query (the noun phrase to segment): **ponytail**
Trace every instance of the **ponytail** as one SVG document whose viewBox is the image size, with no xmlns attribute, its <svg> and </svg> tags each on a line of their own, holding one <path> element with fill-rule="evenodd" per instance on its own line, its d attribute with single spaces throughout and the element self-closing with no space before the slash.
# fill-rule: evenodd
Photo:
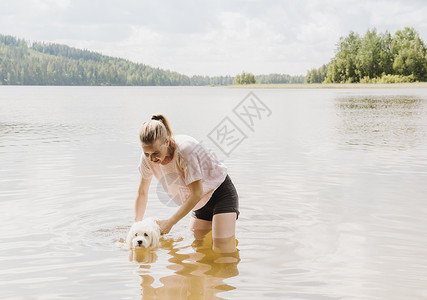
<svg viewBox="0 0 427 300">
<path fill-rule="evenodd" d="M 164 115 L 160 114 L 156 115 L 153 115 L 151 119 L 152 120 L 157 120 L 161 122 L 162 122 L 165 127 L 167 131 L 168 136 L 169 138 L 172 137 L 172 132 L 168 121 Z"/>
<path fill-rule="evenodd" d="M 168 137 L 171 138 L 172 136 L 172 132 L 168 121 L 165 116 L 159 114 L 157 115 L 153 115 L 149 121 L 144 123 L 139 132 L 140 137 L 140 141 L 145 144 L 151 144 L 160 139 L 163 143 Z"/>
</svg>

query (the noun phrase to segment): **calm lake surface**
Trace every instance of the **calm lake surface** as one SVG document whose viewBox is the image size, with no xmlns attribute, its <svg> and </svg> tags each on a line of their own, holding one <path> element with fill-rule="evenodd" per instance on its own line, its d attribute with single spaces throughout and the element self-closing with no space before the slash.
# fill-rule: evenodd
<svg viewBox="0 0 427 300">
<path fill-rule="evenodd" d="M 0 91 L 0 288 L 2 299 L 250 299 L 427 299 L 427 89 L 384 89 L 258 90 L 200 87 L 3 87 Z M 163 113 L 168 117 L 174 132 L 194 136 L 227 165 L 240 196 L 241 214 L 237 224 L 238 253 L 226 259 L 212 252 L 209 236 L 203 245 L 194 245 L 188 229 L 189 216 L 177 224 L 156 251 L 133 253 L 123 247 L 123 240 L 133 221 L 133 207 L 139 180 L 137 167 L 141 151 L 137 135 L 140 125 L 154 113 Z M 153 179 L 146 215 L 168 218 L 177 208 L 169 205 Z"/>
</svg>

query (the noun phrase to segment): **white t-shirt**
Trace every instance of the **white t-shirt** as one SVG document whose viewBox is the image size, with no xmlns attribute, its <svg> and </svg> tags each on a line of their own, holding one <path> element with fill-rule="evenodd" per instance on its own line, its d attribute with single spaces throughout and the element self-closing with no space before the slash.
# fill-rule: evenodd
<svg viewBox="0 0 427 300">
<path fill-rule="evenodd" d="M 161 184 L 172 200 L 179 205 L 182 205 L 187 199 L 191 193 L 188 185 L 193 182 L 198 180 L 202 180 L 203 192 L 203 197 L 192 210 L 196 210 L 204 206 L 209 200 L 216 188 L 218 188 L 225 179 L 227 175 L 227 168 L 215 158 L 196 140 L 190 136 L 182 135 L 173 136 L 176 146 L 173 159 L 167 165 L 158 164 L 151 162 L 142 152 L 140 163 L 138 168 L 142 177 L 146 179 L 151 179 L 153 174 Z"/>
</svg>

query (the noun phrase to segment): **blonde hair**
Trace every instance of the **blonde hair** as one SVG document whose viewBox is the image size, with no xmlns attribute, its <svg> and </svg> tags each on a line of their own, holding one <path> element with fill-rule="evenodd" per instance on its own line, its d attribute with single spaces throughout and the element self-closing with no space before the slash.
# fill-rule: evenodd
<svg viewBox="0 0 427 300">
<path fill-rule="evenodd" d="M 157 115 L 153 115 L 150 121 L 144 122 L 139 132 L 140 139 L 141 143 L 146 144 L 151 144 L 156 141 L 159 140 L 164 143 L 168 137 L 171 138 L 172 136 L 172 132 L 170 128 L 168 121 L 163 115 L 159 114 Z"/>
</svg>

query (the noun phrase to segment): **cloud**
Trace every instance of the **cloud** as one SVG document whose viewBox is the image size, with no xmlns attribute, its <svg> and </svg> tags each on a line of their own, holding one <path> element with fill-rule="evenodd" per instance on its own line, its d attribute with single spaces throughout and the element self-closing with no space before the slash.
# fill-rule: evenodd
<svg viewBox="0 0 427 300">
<path fill-rule="evenodd" d="M 336 43 L 340 37 L 354 31 L 362 35 L 370 28 L 376 27 L 379 32 L 387 30 L 392 33 L 407 26 L 411 26 L 418 30 L 422 38 L 427 36 L 427 7 L 422 0 L 342 1 L 334 0 L 290 1 L 230 0 L 207 1 L 185 0 L 178 1 L 102 0 L 24 0 L 7 3 L 0 2 L 0 33 L 14 35 L 28 39 L 63 43 L 104 53 L 187 74 L 216 75 L 234 75 L 244 70 L 258 74 L 273 73 L 305 74 L 308 69 L 327 63 L 333 57 Z"/>
</svg>

